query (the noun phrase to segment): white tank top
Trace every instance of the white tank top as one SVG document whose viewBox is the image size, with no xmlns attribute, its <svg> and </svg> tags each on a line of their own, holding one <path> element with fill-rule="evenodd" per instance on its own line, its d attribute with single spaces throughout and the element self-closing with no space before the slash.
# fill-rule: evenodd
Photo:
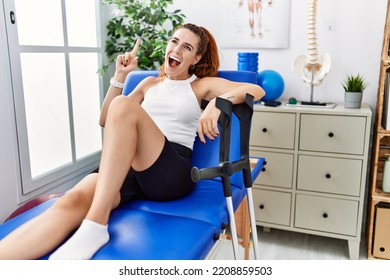
<svg viewBox="0 0 390 280">
<path fill-rule="evenodd" d="M 186 80 L 172 80 L 165 78 L 155 86 L 151 87 L 145 94 L 142 106 L 150 116 L 170 142 L 178 143 L 191 149 L 192 151 L 197 130 L 199 118 L 202 113 L 195 94 L 192 89 L 191 84 L 197 77 L 193 75 Z"/>
</svg>

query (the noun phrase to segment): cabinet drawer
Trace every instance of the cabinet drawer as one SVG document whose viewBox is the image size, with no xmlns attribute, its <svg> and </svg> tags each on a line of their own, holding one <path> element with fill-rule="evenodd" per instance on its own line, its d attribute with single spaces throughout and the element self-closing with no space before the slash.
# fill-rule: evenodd
<svg viewBox="0 0 390 280">
<path fill-rule="evenodd" d="M 366 117 L 336 116 L 303 114 L 301 116 L 299 150 L 316 151 L 362 155 L 364 151 L 364 144 L 366 125 Z"/>
<path fill-rule="evenodd" d="M 328 193 L 340 194 L 344 195 L 359 196 L 360 192 L 362 165 L 362 160 L 344 159 L 312 156 L 300 155 L 298 158 L 298 172 L 297 189 Z"/>
<path fill-rule="evenodd" d="M 295 223 L 295 227 L 320 231 L 325 232 L 356 236 L 358 208 L 358 202 L 339 199 L 319 197 L 297 194 L 296 201 Z"/>
<path fill-rule="evenodd" d="M 253 156 L 264 157 L 266 162 L 261 173 L 257 178 L 254 183 L 256 184 L 276 187 L 292 189 L 293 173 L 293 162 L 294 158 L 293 154 L 287 154 L 270 152 L 260 151 L 253 151 L 253 150 L 249 152 Z"/>
<path fill-rule="evenodd" d="M 250 141 L 250 145 L 255 146 L 270 147 L 275 148 L 290 149 L 294 149 L 295 127 L 295 114 L 289 113 L 283 113 L 261 112 L 255 111 L 252 120 L 252 124 Z"/>
<path fill-rule="evenodd" d="M 287 193 L 271 191 L 265 190 L 253 189 L 253 194 L 255 213 L 256 221 L 281 225 L 289 226 L 290 224 L 291 194 Z"/>
</svg>

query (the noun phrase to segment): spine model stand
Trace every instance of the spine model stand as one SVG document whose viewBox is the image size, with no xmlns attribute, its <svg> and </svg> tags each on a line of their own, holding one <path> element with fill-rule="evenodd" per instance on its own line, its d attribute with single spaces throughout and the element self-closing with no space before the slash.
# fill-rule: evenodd
<svg viewBox="0 0 390 280">
<path fill-rule="evenodd" d="M 323 80 L 330 70 L 331 64 L 331 58 L 329 54 L 323 54 L 319 56 L 317 48 L 316 18 L 317 10 L 317 0 L 308 0 L 308 16 L 307 21 L 308 25 L 307 36 L 308 55 L 298 55 L 294 60 L 292 66 L 293 71 L 299 74 L 303 80 L 305 84 L 309 85 L 311 88 L 310 102 L 305 102 L 311 105 L 315 105 L 318 102 L 313 102 L 314 86 L 317 86 L 321 84 Z"/>
</svg>

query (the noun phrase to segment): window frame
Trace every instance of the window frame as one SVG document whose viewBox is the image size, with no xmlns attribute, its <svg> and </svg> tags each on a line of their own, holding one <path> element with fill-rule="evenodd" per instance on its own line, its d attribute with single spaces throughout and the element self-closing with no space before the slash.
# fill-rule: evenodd
<svg viewBox="0 0 390 280">
<path fill-rule="evenodd" d="M 80 159 L 76 157 L 75 129 L 73 115 L 72 91 L 70 77 L 70 66 L 69 55 L 72 53 L 97 53 L 98 57 L 98 65 L 103 65 L 104 49 L 102 45 L 103 31 L 101 25 L 102 18 L 101 13 L 100 1 L 95 0 L 96 13 L 97 47 L 82 47 L 68 46 L 67 35 L 65 0 L 61 0 L 63 20 L 64 46 L 35 46 L 19 45 L 17 29 L 17 13 L 14 0 L 4 0 L 9 58 L 14 105 L 15 119 L 16 123 L 20 174 L 21 182 L 21 196 L 30 196 L 35 193 L 40 193 L 45 192 L 91 171 L 97 168 L 100 160 L 101 150 Z M 29 147 L 27 129 L 26 110 L 23 86 L 20 53 L 61 53 L 65 54 L 67 94 L 70 132 L 72 151 L 72 161 L 71 163 L 52 170 L 40 176 L 32 178 L 30 163 Z M 101 105 L 104 95 L 104 87 L 103 78 L 99 76 L 99 99 Z M 16 18 L 16 23 L 12 25 L 10 17 L 12 11 L 14 11 Z"/>
</svg>

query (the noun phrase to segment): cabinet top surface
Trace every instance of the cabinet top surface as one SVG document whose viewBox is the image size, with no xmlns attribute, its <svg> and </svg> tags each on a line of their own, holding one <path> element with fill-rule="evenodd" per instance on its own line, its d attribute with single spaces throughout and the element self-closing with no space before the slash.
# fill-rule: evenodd
<svg viewBox="0 0 390 280">
<path fill-rule="evenodd" d="M 372 112 L 367 103 L 363 103 L 359 109 L 353 109 L 345 108 L 343 103 L 336 103 L 334 108 L 325 108 L 321 106 L 316 107 L 314 106 L 298 106 L 294 105 L 286 104 L 286 102 L 282 102 L 281 106 L 274 107 L 266 106 L 259 103 L 254 104 L 254 111 L 278 112 L 303 113 L 326 114 L 332 115 L 337 114 L 356 116 L 371 116 Z"/>
</svg>

